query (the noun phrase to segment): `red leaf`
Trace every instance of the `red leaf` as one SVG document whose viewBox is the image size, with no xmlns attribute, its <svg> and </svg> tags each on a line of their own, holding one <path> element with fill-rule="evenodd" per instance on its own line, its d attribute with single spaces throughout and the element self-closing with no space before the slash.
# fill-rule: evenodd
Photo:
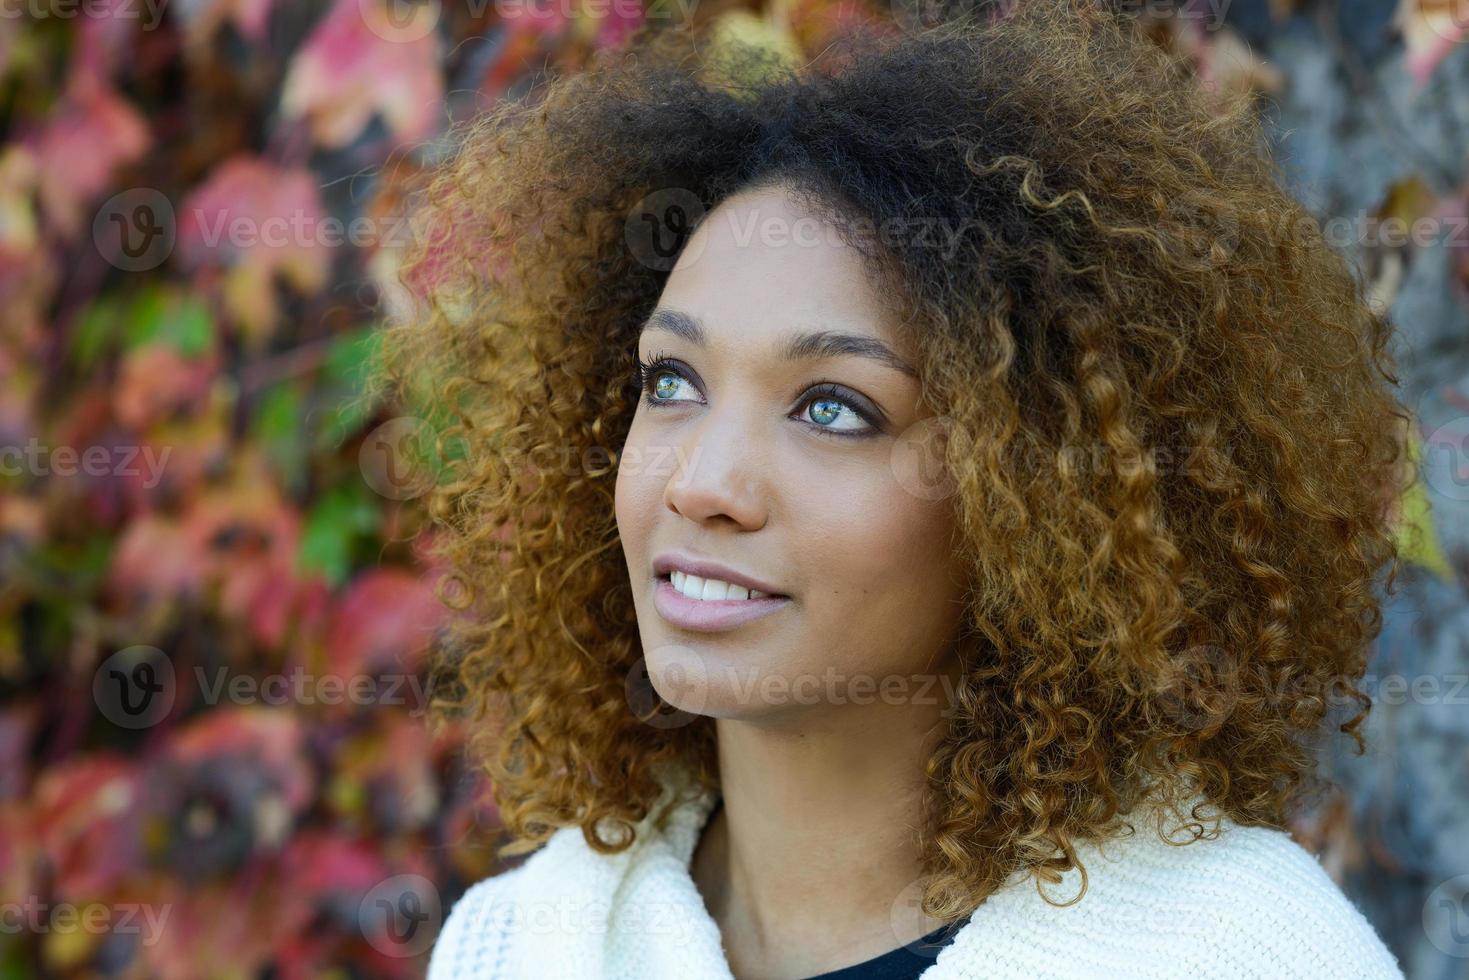
<svg viewBox="0 0 1469 980">
<path fill-rule="evenodd" d="M 386 5 L 350 0 L 338 0 L 295 56 L 283 84 L 282 109 L 287 117 L 307 119 L 317 143 L 337 149 L 350 143 L 365 129 L 375 112 L 381 115 L 390 132 L 403 141 L 420 139 L 434 132 L 444 92 L 440 69 L 440 42 L 435 28 L 439 13 L 437 4 L 416 5 L 407 21 L 390 19 Z"/>
<path fill-rule="evenodd" d="M 410 670 L 414 669 L 444 611 L 431 586 L 424 578 L 406 570 L 384 568 L 366 572 L 352 583 L 338 606 L 328 633 L 326 653 L 330 668 L 346 677 L 385 670 Z"/>
<path fill-rule="evenodd" d="M 187 266 L 226 269 L 225 306 L 252 337 L 261 338 L 274 330 L 277 317 L 273 280 L 279 276 L 302 294 L 310 295 L 326 285 L 333 248 L 346 238 L 327 219 L 313 174 L 307 169 L 283 169 L 256 158 L 239 156 L 222 163 L 205 183 L 189 194 L 178 217 L 178 246 L 180 258 Z"/>
<path fill-rule="evenodd" d="M 42 849 L 55 870 L 58 894 L 89 898 L 102 894 L 137 869 L 141 860 L 136 822 L 140 783 L 138 772 L 131 763 L 109 753 L 72 759 L 42 774 L 37 782 L 33 815 Z"/>
<path fill-rule="evenodd" d="M 151 142 L 145 120 L 98 78 L 84 72 L 75 76 L 55 115 L 30 142 L 38 164 L 40 196 L 48 217 L 67 236 L 74 235 L 83 228 L 83 209 L 88 202 L 107 187 L 116 167 L 141 157 Z"/>
</svg>

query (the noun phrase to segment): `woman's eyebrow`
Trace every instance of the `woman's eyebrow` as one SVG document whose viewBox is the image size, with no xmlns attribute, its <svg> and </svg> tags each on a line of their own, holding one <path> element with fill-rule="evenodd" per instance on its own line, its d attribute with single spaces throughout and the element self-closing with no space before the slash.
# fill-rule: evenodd
<svg viewBox="0 0 1469 980">
<path fill-rule="evenodd" d="M 810 359 L 843 356 L 859 356 L 875 360 L 914 378 L 918 376 L 917 371 L 882 341 L 869 336 L 849 334 L 831 330 L 796 333 L 789 338 L 780 353 L 782 358 L 788 360 Z M 640 332 L 660 330 L 672 333 L 699 347 L 707 347 L 706 333 L 701 322 L 695 316 L 673 309 L 659 308 L 648 317 Z"/>
</svg>

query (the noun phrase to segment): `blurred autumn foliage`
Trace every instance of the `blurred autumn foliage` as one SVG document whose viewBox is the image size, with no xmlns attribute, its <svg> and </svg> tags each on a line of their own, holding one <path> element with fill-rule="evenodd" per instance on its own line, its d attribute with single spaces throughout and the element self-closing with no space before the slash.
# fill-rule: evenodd
<svg viewBox="0 0 1469 980">
<path fill-rule="evenodd" d="M 406 301 L 396 272 L 412 226 L 404 217 L 449 125 L 505 98 L 534 97 L 530 82 L 544 70 L 575 71 L 599 48 L 623 44 L 636 28 L 717 18 L 724 36 L 768 45 L 806 62 L 848 30 L 900 30 L 944 15 L 941 2 L 845 0 L 407 3 L 402 0 L 32 0 L 0 3 L 0 484 L 0 976 L 198 977 L 420 976 L 439 918 L 466 884 L 493 872 L 494 809 L 458 754 L 459 734 L 427 731 L 425 656 L 443 614 L 424 547 L 431 533 L 413 488 L 393 472 L 401 439 L 421 436 L 423 410 L 364 396 L 376 354 L 375 327 Z M 1277 90 L 1282 80 L 1223 24 L 1164 15 L 1150 29 L 1159 42 L 1189 53 L 1203 85 Z M 1447 51 L 1444 7 L 1406 4 L 1402 29 L 1414 75 L 1423 80 Z"/>
</svg>

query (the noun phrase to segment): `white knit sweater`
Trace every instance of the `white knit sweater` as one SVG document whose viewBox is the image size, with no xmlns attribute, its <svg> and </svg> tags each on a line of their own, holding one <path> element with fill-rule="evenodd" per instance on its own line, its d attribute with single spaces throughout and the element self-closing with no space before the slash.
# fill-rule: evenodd
<svg viewBox="0 0 1469 980">
<path fill-rule="evenodd" d="M 1133 820 L 1136 834 L 1079 850 L 1089 881 L 1083 900 L 1063 909 L 1048 905 L 1031 880 L 1018 877 L 985 901 L 921 976 L 928 980 L 1032 978 L 1126 978 L 1303 980 L 1403 978 L 1395 958 L 1314 857 L 1283 831 L 1235 825 L 1225 818 L 1220 837 L 1179 846 L 1165 844 L 1150 822 Z M 653 823 L 657 810 L 639 825 L 637 843 L 619 855 L 600 855 L 587 845 L 578 826 L 560 829 L 522 865 L 474 884 L 454 905 L 432 952 L 426 980 L 623 980 L 732 980 L 718 929 L 688 871 L 692 854 L 717 797 L 711 793 L 674 808 L 660 831 Z M 1056 902 L 1075 897 L 1081 876 L 1074 868 L 1059 886 L 1045 886 Z M 1192 835 L 1179 829 L 1173 839 L 1186 841 Z"/>
</svg>

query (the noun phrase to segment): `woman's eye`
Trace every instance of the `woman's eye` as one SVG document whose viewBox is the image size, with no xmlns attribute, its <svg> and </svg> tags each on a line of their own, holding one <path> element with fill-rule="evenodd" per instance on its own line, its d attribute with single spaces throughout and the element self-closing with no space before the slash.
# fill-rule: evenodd
<svg viewBox="0 0 1469 980">
<path fill-rule="evenodd" d="M 806 418 L 813 424 L 824 429 L 841 432 L 863 432 L 873 427 L 845 402 L 831 397 L 817 397 L 810 401 L 805 412 Z"/>
<path fill-rule="evenodd" d="M 688 381 L 681 376 L 671 371 L 662 370 L 650 373 L 648 389 L 652 398 L 659 401 L 683 400 L 676 397 L 681 385 L 689 385 Z"/>
</svg>

